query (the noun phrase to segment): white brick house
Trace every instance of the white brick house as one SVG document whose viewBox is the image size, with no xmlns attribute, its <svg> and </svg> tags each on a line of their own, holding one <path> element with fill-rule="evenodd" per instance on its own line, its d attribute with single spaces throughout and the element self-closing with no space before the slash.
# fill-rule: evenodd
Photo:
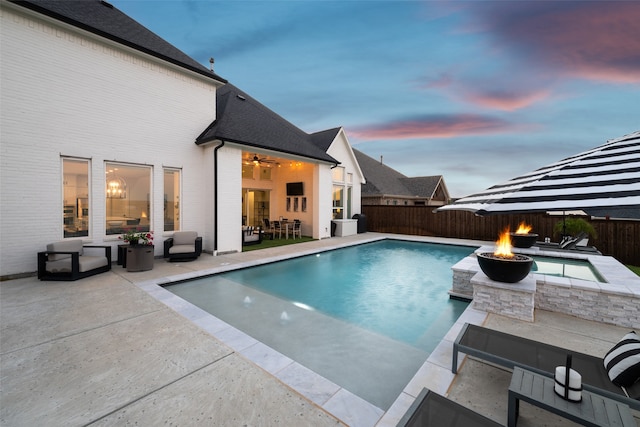
<svg viewBox="0 0 640 427">
<path fill-rule="evenodd" d="M 333 196 L 332 167 L 344 167 L 353 177 L 349 207 L 352 213 L 360 212 L 359 187 L 364 180 L 343 131 L 336 133 L 329 155 L 311 147 L 311 135 L 300 139 L 298 148 L 292 150 L 250 139 L 224 140 L 213 138 L 196 145 L 196 140 L 221 118 L 216 111 L 218 92 L 227 82 L 103 1 L 55 2 L 34 1 L 17 3 L 0 0 L 0 98 L 0 277 L 7 278 L 36 272 L 36 252 L 44 250 L 47 243 L 65 239 L 82 239 L 85 243 L 113 245 L 114 260 L 121 232 L 132 226 L 155 231 L 155 256 L 163 254 L 161 242 L 177 230 L 196 230 L 204 239 L 204 250 L 210 253 L 241 251 L 241 225 L 247 209 L 242 190 L 253 186 L 243 175 L 243 160 L 255 154 L 284 166 L 285 162 L 302 164 L 303 173 L 274 171 L 270 180 L 255 180 L 270 199 L 269 217 L 286 216 L 286 183 L 293 180 L 305 183 L 306 211 L 296 211 L 305 225 L 304 234 L 319 238 L 329 237 Z M 284 120 L 275 115 L 275 128 Z"/>
</svg>

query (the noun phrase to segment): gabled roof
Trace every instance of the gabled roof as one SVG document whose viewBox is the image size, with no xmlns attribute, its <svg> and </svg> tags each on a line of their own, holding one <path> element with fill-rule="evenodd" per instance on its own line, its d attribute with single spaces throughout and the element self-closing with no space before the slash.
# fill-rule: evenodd
<svg viewBox="0 0 640 427">
<path fill-rule="evenodd" d="M 227 82 L 177 48 L 122 12 L 106 1 L 94 0 L 11 0 L 9 1 L 23 7 L 53 18 L 142 52 L 223 83 Z"/>
<path fill-rule="evenodd" d="M 341 128 L 335 128 L 317 132 L 310 135 L 311 141 L 312 143 L 322 150 L 326 152 L 329 148 L 337 136 Z"/>
<path fill-rule="evenodd" d="M 390 167 L 356 149 L 352 149 L 355 155 L 366 179 L 366 184 L 362 185 L 361 190 L 362 196 L 378 196 L 382 195 L 427 198 L 432 198 L 439 186 L 443 184 L 443 179 L 441 175 L 410 178 Z"/>
<path fill-rule="evenodd" d="M 313 140 L 322 140 L 324 137 L 310 135 L 295 126 L 232 84 L 227 84 L 217 90 L 217 118 L 195 141 L 199 145 L 218 140 L 300 156 L 332 163 L 340 163 L 314 143 Z"/>
</svg>

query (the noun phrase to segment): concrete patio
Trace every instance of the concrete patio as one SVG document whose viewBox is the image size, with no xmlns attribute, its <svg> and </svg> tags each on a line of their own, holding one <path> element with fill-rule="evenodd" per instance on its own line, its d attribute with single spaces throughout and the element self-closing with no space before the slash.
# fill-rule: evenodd
<svg viewBox="0 0 640 427">
<path fill-rule="evenodd" d="M 272 357 L 275 352 L 258 342 L 240 342 L 236 331 L 170 295 L 156 284 L 170 279 L 175 280 L 251 265 L 385 237 L 375 233 L 317 241 L 257 251 L 214 256 L 203 254 L 196 262 L 170 263 L 157 258 L 152 271 L 130 273 L 115 264 L 110 272 L 75 282 L 40 282 L 34 277 L 0 282 L 0 424 L 5 426 L 158 424 L 189 425 L 329 425 L 394 426 L 411 403 L 413 394 L 426 386 L 505 425 L 510 372 L 473 360 L 466 359 L 457 377 L 447 371 L 446 361 L 451 361 L 450 340 L 455 331 L 450 332 L 433 356 L 433 362 L 424 366 L 390 410 L 385 413 L 373 410 L 363 401 L 289 360 Z M 467 315 L 488 326 L 595 355 L 604 354 L 628 329 L 548 312 L 537 312 L 533 323 L 470 311 Z M 523 403 L 519 426 L 569 426 L 573 423 Z M 402 236 L 414 240 L 451 242 L 451 240 Z"/>
</svg>

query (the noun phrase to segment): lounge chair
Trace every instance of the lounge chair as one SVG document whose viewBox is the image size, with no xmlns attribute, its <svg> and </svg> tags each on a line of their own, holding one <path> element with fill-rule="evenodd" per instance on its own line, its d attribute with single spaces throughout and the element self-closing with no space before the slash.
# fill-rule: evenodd
<svg viewBox="0 0 640 427">
<path fill-rule="evenodd" d="M 188 261 L 197 259 L 202 252 L 202 237 L 197 236 L 197 232 L 193 231 L 175 231 L 173 237 L 164 241 L 164 258 L 169 258 L 169 262 L 178 261 Z"/>
<path fill-rule="evenodd" d="M 581 374 L 584 389 L 603 395 L 617 401 L 624 402 L 634 409 L 640 410 L 640 380 L 630 387 L 620 387 L 612 383 L 604 367 L 603 359 L 521 337 L 470 324 L 465 324 L 453 345 L 452 372 L 456 374 L 458 365 L 458 353 L 461 352 L 512 369 L 516 366 L 544 375 L 552 377 L 556 367 L 565 365 L 568 353 L 572 355 L 572 368 Z"/>
<path fill-rule="evenodd" d="M 583 232 L 580 232 L 577 236 L 568 238 L 562 242 L 560 243 L 559 247 L 564 250 L 575 249 L 578 244 L 589 237 L 587 233 Z"/>
<path fill-rule="evenodd" d="M 568 237 L 564 239 L 559 243 L 537 242 L 534 245 L 543 250 L 557 250 L 570 251 L 583 252 L 601 255 L 601 252 L 597 250 L 594 246 L 590 246 L 580 245 L 581 242 L 588 240 L 589 237 L 587 233 L 582 232 L 574 237 Z"/>
<path fill-rule="evenodd" d="M 242 245 L 244 246 L 249 245 L 258 244 L 262 243 L 263 237 L 263 233 L 260 227 L 246 226 L 242 226 Z"/>
<path fill-rule="evenodd" d="M 49 244 L 46 251 L 37 253 L 38 277 L 41 280 L 72 281 L 111 270 L 111 247 L 90 245 L 84 246 L 81 240 L 65 240 Z"/>
<path fill-rule="evenodd" d="M 457 427 L 480 426 L 494 427 L 502 425 L 459 404 L 440 395 L 426 388 L 424 388 L 397 426 L 416 427 L 440 426 Z"/>
</svg>

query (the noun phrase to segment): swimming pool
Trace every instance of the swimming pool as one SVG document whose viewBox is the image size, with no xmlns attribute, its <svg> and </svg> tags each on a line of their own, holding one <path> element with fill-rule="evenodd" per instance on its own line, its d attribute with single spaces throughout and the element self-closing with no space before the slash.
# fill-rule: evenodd
<svg viewBox="0 0 640 427">
<path fill-rule="evenodd" d="M 567 277 L 580 279 L 599 282 L 607 282 L 598 272 L 589 261 L 573 259 L 542 256 L 533 256 L 534 260 L 531 272 L 535 273 L 551 275 L 561 277 Z"/>
<path fill-rule="evenodd" d="M 202 278 L 167 286 L 169 290 L 384 410 L 389 407 L 467 306 L 466 302 L 449 299 L 448 294 L 452 279 L 451 266 L 471 253 L 475 248 L 458 246 L 386 240 Z"/>
</svg>

